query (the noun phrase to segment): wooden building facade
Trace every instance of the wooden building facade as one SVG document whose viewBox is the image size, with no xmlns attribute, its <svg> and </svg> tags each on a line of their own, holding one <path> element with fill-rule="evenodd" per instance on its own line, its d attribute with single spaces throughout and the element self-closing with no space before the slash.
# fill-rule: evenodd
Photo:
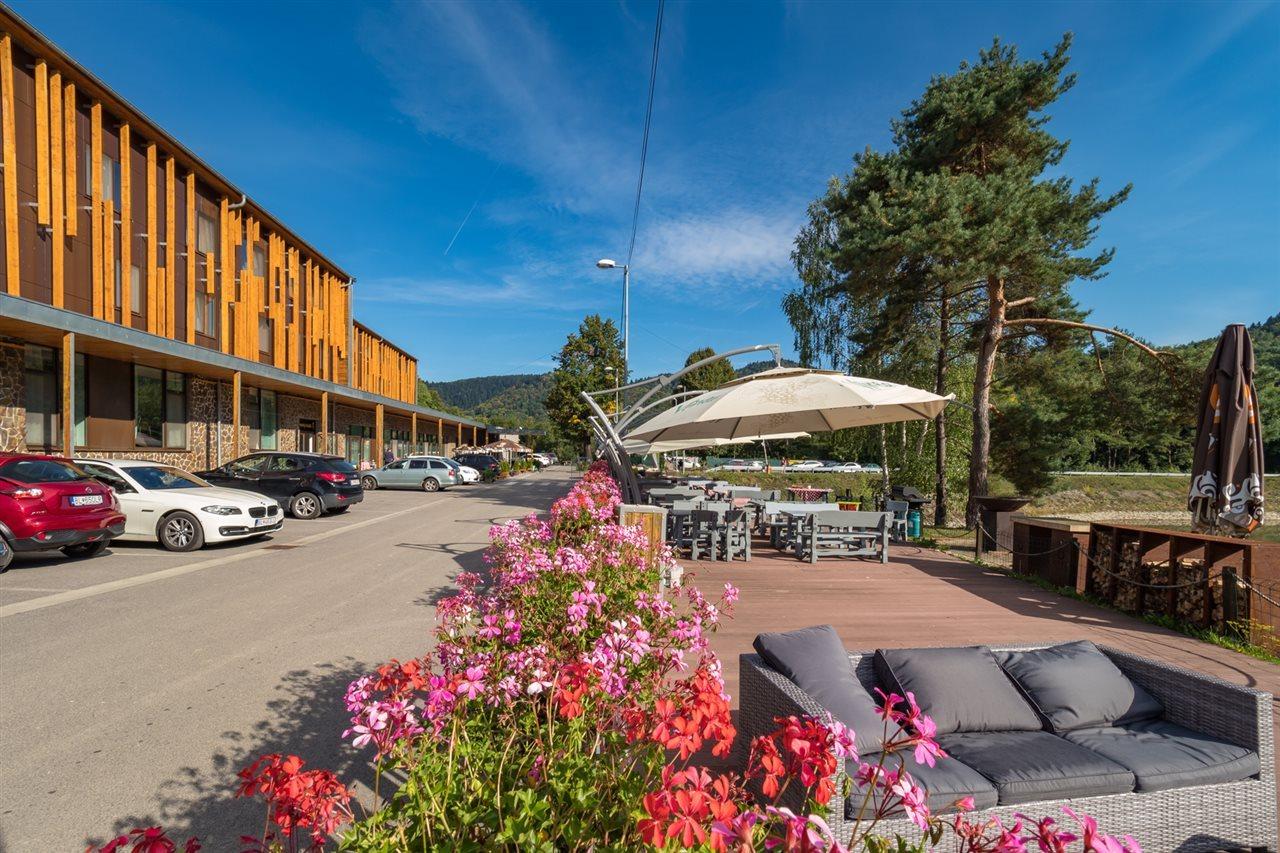
<svg viewBox="0 0 1280 853">
<path fill-rule="evenodd" d="M 190 394 L 190 387 L 213 362 L 227 366 L 207 378 L 216 383 L 241 376 L 226 393 L 233 418 L 264 411 L 267 391 L 370 414 L 369 423 L 339 424 L 336 411 L 301 420 L 316 431 L 327 421 L 323 448 L 336 449 L 335 435 L 379 458 L 388 440 L 398 447 L 423 447 L 485 434 L 475 421 L 416 407 L 417 363 L 413 356 L 352 318 L 353 278 L 14 14 L 0 4 L 0 256 L 0 345 L 22 348 L 23 377 L 0 376 L 0 450 L 18 447 L 98 450 L 107 453 L 185 446 L 175 426 L 172 437 L 142 421 L 137 399 L 150 400 L 153 379 L 165 388 L 157 399 Z M 21 400 L 46 363 L 58 362 L 69 383 L 40 393 L 33 410 Z M 55 408 L 67 429 L 17 429 L 12 420 L 22 417 L 29 425 Z M 186 400 L 160 413 L 165 424 L 192 408 Z M 232 449 L 255 449 L 253 431 L 242 445 L 237 421 Z M 78 328 L 78 350 L 69 350 L 60 335 Z M 418 417 L 433 428 L 419 441 Z M 0 352 L 0 371 L 13 368 Z"/>
</svg>

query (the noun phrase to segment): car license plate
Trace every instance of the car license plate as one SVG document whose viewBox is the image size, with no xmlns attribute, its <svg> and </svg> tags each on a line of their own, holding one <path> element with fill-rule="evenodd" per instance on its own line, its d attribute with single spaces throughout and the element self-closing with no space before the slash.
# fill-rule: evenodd
<svg viewBox="0 0 1280 853">
<path fill-rule="evenodd" d="M 71 506 L 84 506 L 101 505 L 103 502 L 103 496 L 99 494 L 91 494 L 89 495 L 76 495 L 69 498 Z"/>
<path fill-rule="evenodd" d="M 267 517 L 263 517 L 255 519 L 255 527 L 259 527 L 268 526 L 275 523 L 275 519 Z"/>
<path fill-rule="evenodd" d="M 349 485 L 359 485 L 360 481 L 359 478 L 351 478 L 349 481 Z"/>
</svg>

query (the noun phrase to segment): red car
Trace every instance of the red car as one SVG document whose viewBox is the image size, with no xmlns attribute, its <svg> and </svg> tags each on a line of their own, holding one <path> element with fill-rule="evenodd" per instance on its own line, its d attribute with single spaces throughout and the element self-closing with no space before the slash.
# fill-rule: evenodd
<svg viewBox="0 0 1280 853">
<path fill-rule="evenodd" d="M 92 557 L 103 551 L 111 540 L 124 532 L 125 517 L 112 490 L 64 458 L 40 454 L 0 453 L 0 536 L 8 548 L 0 549 L 0 571 L 7 569 L 13 553 L 59 549 L 70 557 Z"/>
</svg>

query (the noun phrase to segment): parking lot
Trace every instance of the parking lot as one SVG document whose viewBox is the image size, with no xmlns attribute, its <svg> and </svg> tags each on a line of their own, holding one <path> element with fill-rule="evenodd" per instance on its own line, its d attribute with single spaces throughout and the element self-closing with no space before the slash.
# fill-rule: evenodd
<svg viewBox="0 0 1280 853">
<path fill-rule="evenodd" d="M 81 849 L 122 829 L 162 822 L 182 833 L 198 833 L 209 850 L 234 849 L 239 833 L 261 829 L 259 808 L 233 799 L 235 771 L 264 751 L 288 751 L 357 781 L 367 774 L 358 754 L 339 739 L 347 721 L 341 698 L 347 682 L 390 658 L 416 656 L 427 648 L 435 601 L 449 590 L 459 569 L 480 569 L 490 524 L 545 509 L 570 485 L 571 471 L 554 469 L 517 478 L 434 493 L 377 490 L 346 514 L 307 521 L 287 519 L 282 530 L 261 541 L 212 546 L 193 553 L 170 553 L 153 544 L 115 543 L 106 554 L 85 560 L 23 554 L 0 580 L 0 674 L 5 686 L 0 703 L 0 851 Z"/>
</svg>

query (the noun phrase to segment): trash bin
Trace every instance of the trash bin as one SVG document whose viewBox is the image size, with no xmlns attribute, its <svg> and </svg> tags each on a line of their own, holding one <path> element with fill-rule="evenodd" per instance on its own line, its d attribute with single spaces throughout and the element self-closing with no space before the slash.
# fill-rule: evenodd
<svg viewBox="0 0 1280 853">
<path fill-rule="evenodd" d="M 920 539 L 922 532 L 922 518 L 919 510 L 909 510 L 907 521 L 908 533 L 908 538 L 915 539 Z"/>
</svg>

